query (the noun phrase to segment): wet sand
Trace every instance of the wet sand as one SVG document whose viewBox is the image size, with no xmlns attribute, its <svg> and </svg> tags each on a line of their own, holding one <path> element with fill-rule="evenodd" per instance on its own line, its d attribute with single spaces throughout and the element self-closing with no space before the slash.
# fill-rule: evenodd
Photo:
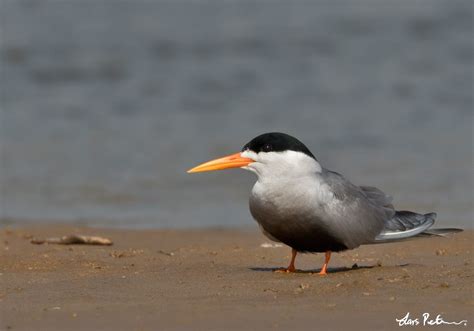
<svg viewBox="0 0 474 331">
<path fill-rule="evenodd" d="M 437 330 L 451 329 L 462 330 L 472 329 L 474 305 L 473 294 L 473 254 L 474 230 L 466 231 L 447 238 L 428 238 L 393 244 L 366 246 L 350 251 L 333 255 L 328 276 L 315 275 L 324 260 L 322 254 L 297 256 L 297 268 L 305 271 L 293 274 L 274 273 L 274 268 L 287 266 L 291 251 L 286 247 L 262 247 L 268 240 L 255 229 L 237 230 L 208 229 L 204 230 L 146 230 L 140 231 L 87 228 L 59 225 L 37 227 L 5 228 L 0 231 L 0 330 L 242 330 L 278 329 L 309 330 L 319 328 L 325 330 L 400 330 L 396 320 L 410 312 L 411 319 L 419 319 L 420 325 L 408 329 L 424 329 L 422 313 L 429 312 L 434 319 L 439 313 L 446 322 L 468 320 L 467 326 L 438 326 Z M 73 233 L 104 236 L 113 240 L 113 246 L 54 245 L 50 244 L 36 245 L 30 243 L 31 239 L 64 235 Z"/>
</svg>

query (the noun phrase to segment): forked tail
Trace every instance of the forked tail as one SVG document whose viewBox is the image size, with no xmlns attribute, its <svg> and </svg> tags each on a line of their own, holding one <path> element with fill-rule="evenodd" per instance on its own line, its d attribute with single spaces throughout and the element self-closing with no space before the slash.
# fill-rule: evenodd
<svg viewBox="0 0 474 331">
<path fill-rule="evenodd" d="M 391 220 L 386 221 L 384 230 L 376 237 L 374 243 L 380 243 L 400 241 L 416 237 L 437 236 L 444 236 L 447 234 L 463 231 L 462 229 L 450 228 L 430 229 L 435 222 L 436 217 L 436 213 L 420 214 L 408 211 L 397 211 Z"/>
</svg>

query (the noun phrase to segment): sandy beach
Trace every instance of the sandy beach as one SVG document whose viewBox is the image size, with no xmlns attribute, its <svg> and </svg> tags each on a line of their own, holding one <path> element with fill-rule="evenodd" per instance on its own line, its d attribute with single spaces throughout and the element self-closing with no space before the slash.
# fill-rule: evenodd
<svg viewBox="0 0 474 331">
<path fill-rule="evenodd" d="M 293 274 L 275 273 L 273 269 L 287 265 L 290 254 L 288 247 L 277 247 L 255 229 L 155 230 L 119 230 L 77 227 L 62 225 L 39 226 L 1 229 L 0 282 L 0 330 L 199 330 L 282 329 L 308 330 L 319 328 L 327 330 L 399 330 L 396 320 L 410 313 L 410 318 L 419 322 L 415 329 L 423 328 L 423 313 L 429 313 L 432 320 L 440 313 L 443 320 L 448 322 L 468 320 L 467 326 L 438 325 L 437 329 L 472 329 L 474 305 L 473 294 L 473 264 L 472 253 L 474 234 L 472 230 L 454 235 L 449 238 L 428 238 L 393 244 L 364 246 L 355 250 L 333 255 L 328 276 L 322 277 L 316 274 L 323 261 L 323 255 L 299 255 L 296 266 L 303 271 Z M 31 239 L 73 234 L 106 236 L 115 243 L 111 246 L 32 244 Z"/>
<path fill-rule="evenodd" d="M 473 1 L 144 1 L 0 1 L 0 330 L 64 331 L 245 330 L 474 330 L 474 239 L 473 216 L 474 186 Z M 371 202 L 368 206 L 354 188 L 327 170 L 339 173 L 356 186 L 376 187 L 392 197 L 395 210 L 437 214 L 435 228 L 463 227 L 471 229 L 453 235 L 362 247 L 332 256 L 327 276 L 318 276 L 325 254 L 297 255 L 297 273 L 273 272 L 289 265 L 291 250 L 264 237 L 253 218 L 275 221 L 300 218 L 305 222 L 337 222 L 335 234 L 345 230 L 351 216 L 367 233 L 350 233 L 354 238 L 365 237 L 383 217 L 384 227 L 394 229 L 378 207 L 386 207 L 393 202 L 372 189 L 364 194 Z M 241 151 L 247 145 L 266 169 L 255 175 L 240 169 L 190 175 L 188 170 L 206 161 Z M 98 236 L 112 240 L 111 246 L 39 244 L 40 240 L 68 235 Z M 265 191 L 264 211 L 249 210 L 252 186 L 259 181 L 253 196 Z M 249 144 L 255 137 L 268 132 L 282 132 L 295 138 L 272 139 Z M 292 237 L 304 227 L 289 226 Z M 309 244 L 325 242 L 323 236 Z"/>
</svg>

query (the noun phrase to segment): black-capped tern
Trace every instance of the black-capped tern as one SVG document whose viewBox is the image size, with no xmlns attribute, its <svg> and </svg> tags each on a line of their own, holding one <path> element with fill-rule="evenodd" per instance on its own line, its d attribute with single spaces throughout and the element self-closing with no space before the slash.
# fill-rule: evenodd
<svg viewBox="0 0 474 331">
<path fill-rule="evenodd" d="M 307 147 L 297 139 L 287 134 L 274 132 L 262 134 L 243 146 L 240 152 L 204 163 L 189 170 L 190 173 L 236 168 L 241 168 L 255 173 L 258 179 L 252 189 L 249 202 L 250 212 L 266 236 L 273 240 L 281 242 L 292 248 L 292 257 L 289 266 L 281 271 L 294 272 L 297 252 L 325 252 L 325 261 L 319 274 L 326 275 L 331 252 L 338 252 L 355 248 L 361 245 L 397 241 L 421 235 L 435 235 L 459 231 L 458 229 L 441 229 L 427 230 L 435 223 L 436 213 L 420 214 L 408 211 L 398 211 L 394 209 L 391 197 L 375 187 L 355 185 L 338 173 L 324 168 Z"/>
</svg>

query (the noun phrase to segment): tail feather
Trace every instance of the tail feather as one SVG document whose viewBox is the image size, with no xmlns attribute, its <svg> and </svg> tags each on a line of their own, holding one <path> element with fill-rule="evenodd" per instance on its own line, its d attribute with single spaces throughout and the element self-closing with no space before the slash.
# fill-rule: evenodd
<svg viewBox="0 0 474 331">
<path fill-rule="evenodd" d="M 374 243 L 396 242 L 416 237 L 437 236 L 446 236 L 447 233 L 459 232 L 463 229 L 450 228 L 440 229 L 429 229 L 435 223 L 436 213 L 420 214 L 407 211 L 397 211 L 392 219 L 391 219 L 386 222 L 384 230 L 375 238 Z"/>
<path fill-rule="evenodd" d="M 428 237 L 433 236 L 446 237 L 450 234 L 453 233 L 462 232 L 463 230 L 464 229 L 454 228 L 438 228 L 434 229 L 429 229 L 423 232 L 418 235 L 420 237 Z"/>
</svg>

